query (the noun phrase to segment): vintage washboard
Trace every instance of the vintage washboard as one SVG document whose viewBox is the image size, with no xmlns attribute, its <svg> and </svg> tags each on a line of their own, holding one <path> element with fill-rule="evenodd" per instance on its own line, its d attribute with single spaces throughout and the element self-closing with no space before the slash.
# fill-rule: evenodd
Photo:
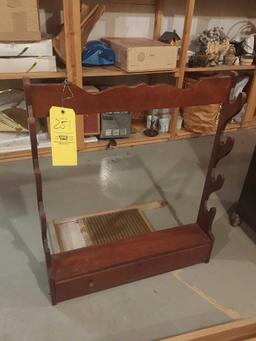
<svg viewBox="0 0 256 341">
<path fill-rule="evenodd" d="M 199 81 L 190 88 L 184 90 L 165 84 L 150 86 L 143 84 L 131 87 L 125 86 L 119 86 L 107 89 L 99 93 L 91 94 L 70 83 L 65 87 L 61 84 L 30 84 L 29 79 L 24 80 L 28 114 L 28 121 L 31 139 L 33 163 L 36 185 L 38 208 L 40 217 L 43 246 L 46 260 L 52 303 L 55 304 L 61 301 L 162 273 L 196 264 L 209 261 L 214 238 L 211 232 L 211 226 L 216 212 L 216 208 L 207 209 L 207 202 L 210 195 L 222 187 L 224 180 L 220 174 L 216 178 L 213 171 L 219 160 L 227 155 L 233 147 L 233 139 L 228 137 L 225 141 L 221 141 L 221 135 L 226 125 L 240 109 L 245 101 L 245 97 L 242 93 L 234 102 L 230 103 L 230 94 L 235 82 L 235 77 L 222 77 L 224 78 L 204 79 Z M 99 243 L 69 251 L 51 252 L 48 244 L 47 221 L 43 201 L 42 181 L 39 165 L 35 121 L 36 117 L 47 117 L 51 106 L 61 106 L 75 109 L 76 114 L 87 114 L 108 111 L 135 111 L 148 110 L 154 108 L 170 108 L 211 104 L 223 103 L 211 156 L 203 190 L 197 221 L 188 225 L 180 226 L 159 231 L 147 230 L 147 226 L 141 226 L 141 233 L 114 240 L 108 240 L 104 243 Z M 94 226 L 96 220 L 92 220 L 88 229 Z M 136 210 L 136 214 L 137 224 L 141 221 Z"/>
</svg>

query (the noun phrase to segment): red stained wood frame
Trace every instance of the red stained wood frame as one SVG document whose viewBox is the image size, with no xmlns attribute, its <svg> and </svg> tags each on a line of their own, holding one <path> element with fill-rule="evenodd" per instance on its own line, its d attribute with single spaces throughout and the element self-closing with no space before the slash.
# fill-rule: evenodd
<svg viewBox="0 0 256 341">
<path fill-rule="evenodd" d="M 149 233 L 125 240 L 115 242 L 100 246 L 93 246 L 55 255 L 52 258 L 52 272 L 50 275 L 55 285 L 55 298 L 56 302 L 94 292 L 158 274 L 193 265 L 199 263 L 208 261 L 213 243 L 197 224 L 191 224 L 165 230 Z"/>
<path fill-rule="evenodd" d="M 137 111 L 148 110 L 156 108 L 169 108 L 224 103 L 228 101 L 230 89 L 234 80 L 232 77 L 224 77 L 220 78 L 215 78 L 210 81 L 207 79 L 202 79 L 188 89 L 179 89 L 173 86 L 165 84 L 150 86 L 143 84 L 130 87 L 126 86 L 117 86 L 95 93 L 88 93 L 79 87 L 73 84 L 68 82 L 61 84 L 29 84 L 29 95 L 27 98 L 27 103 L 32 105 L 34 116 L 39 117 L 44 117 L 49 115 L 49 110 L 51 106 L 60 106 L 74 109 L 77 114 L 87 114 L 98 113 L 108 111 Z M 29 81 L 24 81 L 25 87 Z"/>
<path fill-rule="evenodd" d="M 222 139 L 222 134 L 227 124 L 232 118 L 236 114 L 240 111 L 246 100 L 246 95 L 243 93 L 241 93 L 236 100 L 232 103 L 227 102 L 223 104 L 219 117 L 219 121 L 215 137 L 215 139 L 205 181 L 199 210 L 198 215 L 197 222 L 205 231 L 209 233 L 216 213 L 216 208 L 212 208 L 208 209 L 207 204 L 209 198 L 212 193 L 221 189 L 224 183 L 224 177 L 221 175 L 215 175 L 215 170 L 219 161 L 230 153 L 233 147 L 234 143 L 234 139 L 229 136 L 225 139 Z"/>
<path fill-rule="evenodd" d="M 154 275 L 199 263 L 209 261 L 210 255 L 214 240 L 211 227 L 217 209 L 207 207 L 207 202 L 211 194 L 223 186 L 224 180 L 221 175 L 215 176 L 214 171 L 219 161 L 231 151 L 234 141 L 230 137 L 222 141 L 222 134 L 226 125 L 245 103 L 245 96 L 241 93 L 236 100 L 230 102 L 230 93 L 236 82 L 236 77 L 223 77 L 219 78 L 203 79 L 194 84 L 191 88 L 181 89 L 165 84 L 150 86 L 142 84 L 133 87 L 123 86 L 114 87 L 95 94 L 88 93 L 71 83 L 46 85 L 40 84 L 30 84 L 28 79 L 24 80 L 24 86 L 28 110 L 28 120 L 29 126 L 39 214 L 41 223 L 42 239 L 46 260 L 51 296 L 53 305 L 64 300 Z M 39 166 L 35 122 L 35 117 L 46 117 L 52 105 L 73 108 L 77 114 L 88 114 L 109 111 L 137 111 L 157 108 L 178 107 L 213 104 L 223 103 L 204 186 L 198 214 L 197 222 L 189 225 L 153 232 L 101 246 L 93 246 L 65 252 L 55 255 L 51 254 L 48 244 L 46 215 L 44 210 L 41 172 Z"/>
<path fill-rule="evenodd" d="M 92 115 L 84 114 L 84 135 L 86 136 L 95 135 L 99 135 L 100 133 L 100 114 L 98 113 L 94 114 L 90 114 Z"/>
</svg>

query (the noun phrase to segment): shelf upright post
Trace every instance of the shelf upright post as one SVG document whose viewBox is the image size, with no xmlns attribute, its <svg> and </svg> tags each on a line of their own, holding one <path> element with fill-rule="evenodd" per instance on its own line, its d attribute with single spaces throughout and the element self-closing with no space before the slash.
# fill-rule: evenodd
<svg viewBox="0 0 256 341">
<path fill-rule="evenodd" d="M 153 33 L 154 40 L 159 40 L 159 39 L 161 35 L 161 29 L 163 14 L 164 0 L 156 0 L 155 14 L 154 27 L 154 35 Z"/>
<path fill-rule="evenodd" d="M 256 66 L 255 68 L 252 81 L 248 97 L 246 110 L 242 124 L 242 127 L 247 127 L 251 126 L 254 120 L 254 117 L 256 109 L 256 96 L 255 98 L 256 90 Z"/>
<path fill-rule="evenodd" d="M 80 14 L 80 0 L 63 0 L 64 21 L 65 39 L 66 57 L 67 77 L 69 81 L 75 84 L 80 87 L 84 86 L 83 85 L 82 71 L 81 50 L 81 37 Z M 77 136 L 77 145 L 78 149 L 82 149 L 84 146 L 84 126 L 83 115 L 78 115 L 80 116 L 76 116 Z"/>
<path fill-rule="evenodd" d="M 181 50 L 178 68 L 179 66 L 179 74 L 176 80 L 176 85 L 178 88 L 182 88 L 183 86 L 184 77 L 187 59 L 187 53 L 189 46 L 191 29 L 194 10 L 196 0 L 187 0 L 186 7 L 185 17 L 184 20 L 183 33 Z M 179 108 L 175 108 L 173 111 L 172 115 L 171 126 L 171 139 L 175 139 L 176 134 L 176 130 L 179 112 Z"/>
</svg>

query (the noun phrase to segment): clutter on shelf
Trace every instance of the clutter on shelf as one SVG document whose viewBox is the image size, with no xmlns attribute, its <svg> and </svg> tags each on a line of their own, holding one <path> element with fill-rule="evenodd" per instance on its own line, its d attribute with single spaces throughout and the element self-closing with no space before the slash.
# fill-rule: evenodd
<svg viewBox="0 0 256 341">
<path fill-rule="evenodd" d="M 189 67 L 200 67 L 221 65 L 225 64 L 226 65 L 251 65 L 255 56 L 255 34 L 253 33 L 247 35 L 239 40 L 230 40 L 225 32 L 223 27 L 214 27 L 208 30 L 204 30 L 196 39 L 194 43 L 196 47 L 194 55 L 190 56 L 189 61 Z"/>
<path fill-rule="evenodd" d="M 149 137 L 154 137 L 158 135 L 159 134 L 158 129 L 158 124 L 159 122 L 157 114 L 158 114 L 158 109 L 153 109 L 149 115 L 147 116 L 147 120 L 146 129 L 144 130 L 144 134 Z"/>
<path fill-rule="evenodd" d="M 166 108 L 164 109 L 153 109 L 147 116 L 146 129 L 143 133 L 147 136 L 153 137 L 159 134 L 160 133 L 167 133 L 169 132 L 170 120 L 170 109 Z"/>
<path fill-rule="evenodd" d="M 83 50 L 82 60 L 82 64 L 85 66 L 98 66 L 111 65 L 115 64 L 115 54 L 112 48 L 110 48 L 107 44 L 102 41 L 101 41 L 95 40 L 97 41 L 89 41 L 85 46 Z"/>
<path fill-rule="evenodd" d="M 158 116 L 159 114 L 159 132 L 162 133 L 167 133 L 169 132 L 170 120 L 170 109 L 166 108 L 159 111 Z"/>
<path fill-rule="evenodd" d="M 239 59 L 236 55 L 236 50 L 234 46 L 232 45 L 230 45 L 224 57 L 224 64 L 227 65 L 236 65 L 238 64 L 239 66 Z"/>
<path fill-rule="evenodd" d="M 53 56 L 53 51 L 52 40 L 50 39 L 46 39 L 36 42 L 0 42 L 0 56 L 9 57 L 25 57 L 46 56 Z"/>
<path fill-rule="evenodd" d="M 56 64 L 55 57 L 53 56 L 51 57 L 27 57 L 7 58 L 0 58 L 0 73 L 19 73 L 40 72 L 56 72 Z"/>
<path fill-rule="evenodd" d="M 211 104 L 209 105 L 205 105 L 189 107 L 185 107 L 183 110 L 184 128 L 188 131 L 199 134 L 206 134 L 215 133 L 218 123 L 221 106 L 220 104 Z M 249 80 L 249 76 L 245 76 L 241 75 L 241 77 L 235 86 L 232 92 L 232 97 L 237 98 L 239 94 L 243 91 Z M 185 77 L 185 87 L 190 87 L 199 79 L 203 77 L 199 76 L 194 76 L 194 78 L 190 77 Z M 246 103 L 233 119 L 233 122 L 241 123 L 246 107 Z M 218 74 L 212 77 L 222 76 L 224 74 Z"/>
<path fill-rule="evenodd" d="M 12 152 L 26 150 L 30 150 L 30 141 L 27 124 L 27 115 L 26 106 L 24 98 L 24 94 L 23 90 L 17 89 L 8 89 L 0 91 L 0 153 Z M 48 135 L 41 130 L 41 126 L 39 120 L 36 120 L 36 128 L 38 135 L 39 148 L 44 147 L 48 147 L 50 142 Z"/>
<path fill-rule="evenodd" d="M 93 28 L 97 22 L 103 14 L 105 10 L 105 6 L 97 4 L 93 6 L 90 6 L 83 2 L 82 1 L 81 8 L 81 49 L 83 49 L 87 43 L 88 37 Z M 60 31 L 57 35 L 53 40 L 54 49 L 57 55 L 61 62 L 65 64 L 66 62 L 65 39 L 64 25 L 60 26 Z"/>
<path fill-rule="evenodd" d="M 24 94 L 23 90 L 17 89 L 8 89 L 0 91 L 0 132 L 4 132 L 20 134 L 23 133 L 28 133 L 27 120 L 27 115 L 26 106 L 24 98 Z M 37 121 L 36 127 L 39 131 L 39 125 Z"/>
<path fill-rule="evenodd" d="M 8 153 L 21 151 L 30 150 L 31 148 L 30 139 L 29 134 L 23 134 L 5 133 L 1 133 L 0 131 L 0 154 L 4 153 Z M 39 132 L 37 135 L 38 149 L 45 148 L 49 148 L 50 146 L 50 141 L 49 137 L 47 133 Z"/>
<path fill-rule="evenodd" d="M 184 126 L 186 130 L 191 132 L 200 134 L 203 133 L 209 134 L 210 133 L 215 132 L 218 124 L 218 119 L 220 112 L 220 104 L 210 104 L 212 105 L 202 106 L 188 107 L 184 108 L 183 119 L 184 117 Z"/>
<path fill-rule="evenodd" d="M 11 0 L 6 1 L 1 1 L 1 9 L 0 32 L 0 41 L 10 41 L 14 42 L 19 41 L 37 41 L 41 39 L 41 34 L 40 30 L 39 19 L 38 0 Z"/>
<path fill-rule="evenodd" d="M 181 39 L 179 35 L 177 34 L 176 30 L 170 32 L 168 31 L 164 32 L 161 36 L 159 40 L 160 41 L 164 43 L 171 44 L 169 45 L 180 47 L 181 43 Z"/>
<path fill-rule="evenodd" d="M 17 73 L 40 72 L 56 72 L 56 60 L 53 54 L 52 39 L 47 39 L 41 40 L 41 35 L 39 21 L 38 0 L 20 0 L 18 1 L 5 1 L 1 3 L 0 39 L 0 73 Z"/>
<path fill-rule="evenodd" d="M 27 116 L 25 111 L 25 115 L 23 109 L 11 108 L 10 109 L 0 112 L 0 132 L 4 132 L 27 133 L 28 131 L 26 124 L 26 123 Z"/>
<path fill-rule="evenodd" d="M 244 90 L 249 81 L 249 76 L 243 76 L 241 80 L 238 81 L 233 91 L 233 97 L 236 98 L 239 94 L 240 93 Z M 237 123 L 241 123 L 246 110 L 247 103 L 246 102 L 242 108 L 241 108 L 240 112 L 239 112 L 233 117 L 233 121 Z"/>
<path fill-rule="evenodd" d="M 183 110 L 184 128 L 188 131 L 199 134 L 204 133 L 210 133 L 215 132 L 217 127 L 221 106 L 220 104 L 212 104 L 208 105 L 205 105 L 189 107 L 185 107 Z M 196 75 L 195 78 L 187 77 L 185 79 L 185 87 L 189 87 L 193 85 L 199 79 Z"/>
<path fill-rule="evenodd" d="M 20 89 L 7 89 L 5 90 L 1 90 L 0 93 L 0 111 L 2 111 L 11 107 L 13 107 L 21 104 L 24 100 L 24 91 Z"/>
<path fill-rule="evenodd" d="M 13 73 L 42 72 L 56 72 L 56 59 L 53 54 L 52 39 L 46 39 L 38 42 L 23 42 L 9 43 L 11 42 L 0 43 L 0 73 Z"/>
<path fill-rule="evenodd" d="M 131 38 L 111 37 L 107 37 L 102 40 L 105 42 L 114 50 L 116 58 L 115 59 L 115 65 L 120 68 L 127 72 L 159 71 L 162 70 L 172 70 L 176 68 L 177 60 L 177 54 L 178 50 L 177 46 L 172 46 L 158 41 L 145 38 Z"/>
<path fill-rule="evenodd" d="M 233 25 L 233 29 L 239 27 L 238 32 L 236 32 L 235 36 L 232 38 L 230 42 L 235 46 L 236 51 L 236 55 L 239 56 L 241 65 L 243 65 L 248 66 L 252 64 L 254 59 L 255 59 L 256 53 L 255 54 L 256 48 L 256 28 L 255 24 L 252 23 L 254 22 L 247 21 L 246 23 L 242 21 L 243 22 L 237 22 L 237 25 Z"/>
<path fill-rule="evenodd" d="M 27 125 L 26 120 L 27 122 L 27 115 L 26 111 L 24 107 L 24 94 L 22 90 L 16 89 L 8 89 L 0 92 L 0 132 L 5 133 L 28 133 Z"/>
<path fill-rule="evenodd" d="M 189 62 L 191 66 L 214 66 L 220 63 L 223 63 L 224 56 L 230 45 L 229 40 L 225 33 L 223 28 L 218 27 L 214 27 L 213 29 L 208 30 L 204 30 L 198 37 L 195 42 L 196 46 L 195 55 L 191 57 Z"/>
<path fill-rule="evenodd" d="M 105 112 L 101 113 L 101 131 L 100 138 L 103 139 L 108 139 L 125 138 L 130 136 L 131 132 L 131 114 L 132 113 L 124 111 L 126 112 Z"/>
<path fill-rule="evenodd" d="M 86 114 L 82 117 L 84 117 L 84 136 L 100 135 L 100 113 L 94 113 L 92 114 Z M 84 89 L 85 90 L 90 93 L 95 93 L 99 92 L 99 89 L 96 87 L 92 85 L 87 85 L 83 87 Z"/>
<path fill-rule="evenodd" d="M 53 53 L 52 40 L 50 39 L 41 40 L 41 35 L 39 21 L 38 0 L 20 0 L 18 1 L 5 1 L 1 3 L 0 39 L 0 73 L 16 73 L 39 72 L 56 72 L 56 61 Z"/>
<path fill-rule="evenodd" d="M 252 55 L 247 54 L 242 56 L 241 57 L 241 65 L 249 66 L 253 64 L 254 56 Z"/>
</svg>

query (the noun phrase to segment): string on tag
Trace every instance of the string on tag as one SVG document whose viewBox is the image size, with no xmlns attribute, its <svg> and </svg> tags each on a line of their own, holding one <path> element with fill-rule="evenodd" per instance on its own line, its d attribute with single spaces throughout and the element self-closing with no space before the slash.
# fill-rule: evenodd
<svg viewBox="0 0 256 341">
<path fill-rule="evenodd" d="M 64 100 L 69 100 L 75 97 L 74 96 L 74 95 L 69 85 L 69 82 L 66 78 L 64 81 L 63 87 L 61 101 L 61 105 L 63 109 L 64 105 Z M 65 94 L 66 90 L 68 92 L 66 96 Z"/>
</svg>

